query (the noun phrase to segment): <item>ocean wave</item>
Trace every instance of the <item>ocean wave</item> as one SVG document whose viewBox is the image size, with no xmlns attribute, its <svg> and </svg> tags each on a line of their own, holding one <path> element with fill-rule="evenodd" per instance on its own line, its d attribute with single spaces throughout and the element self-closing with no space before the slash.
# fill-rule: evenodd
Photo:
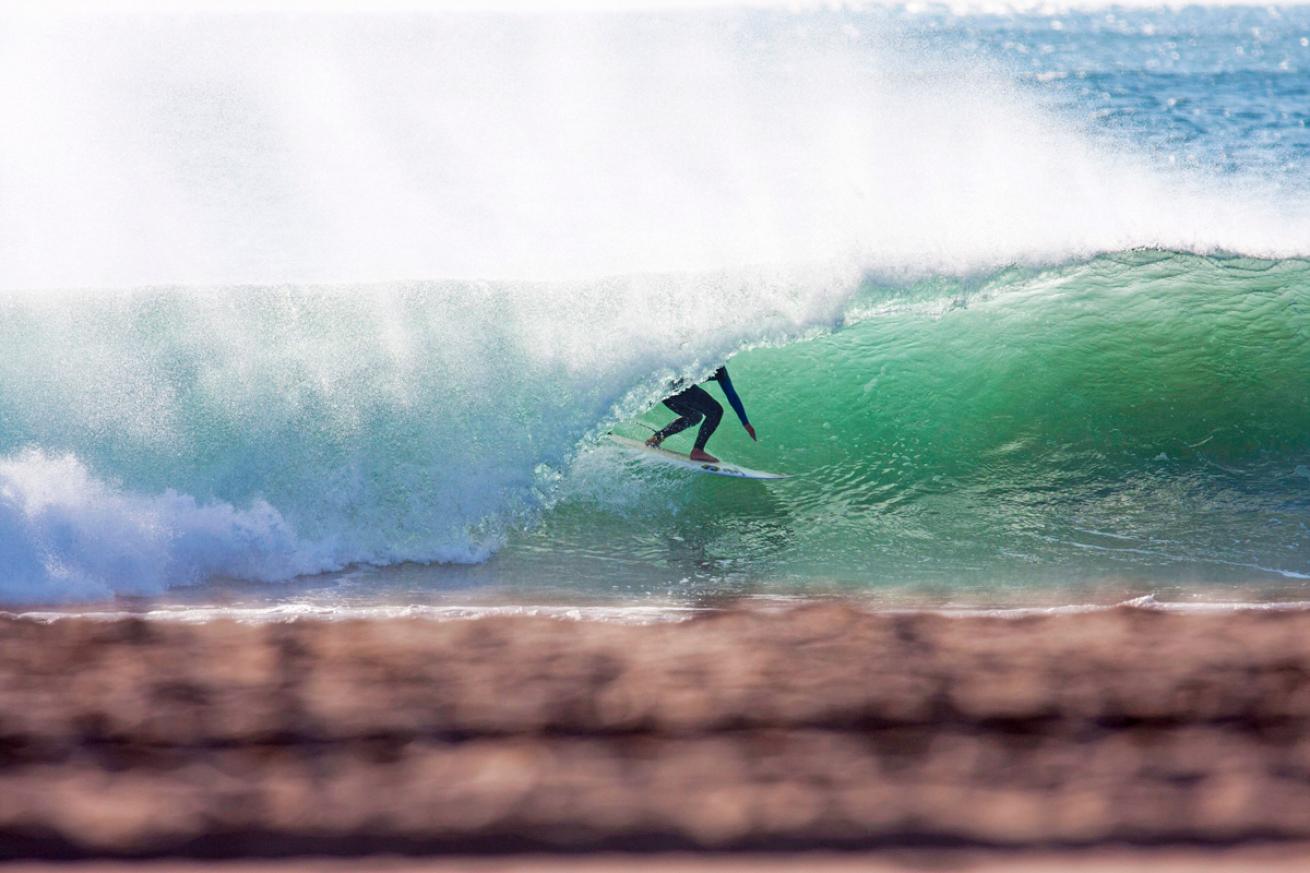
<svg viewBox="0 0 1310 873">
<path fill-rule="evenodd" d="M 956 21 L 940 10 L 708 11 L 687 15 L 330 17 L 71 17 L 8 19 L 0 32 L 0 114 L 23 119 L 23 133 L 0 142 L 0 430 L 2 598 L 40 601 L 152 592 L 221 575 L 272 581 L 359 564 L 555 561 L 553 574 L 669 587 L 688 579 L 979 579 L 1130 574 L 1298 578 L 1310 571 L 1305 521 L 1310 215 L 1301 185 L 1300 12 L 1205 12 Z M 601 435 L 663 422 L 659 401 L 675 379 L 700 379 L 729 358 L 763 440 L 751 444 L 728 422 L 714 444 L 737 461 L 799 474 L 770 492 L 725 491 L 631 465 Z M 1151 132 L 1135 141 L 1132 124 L 1097 126 L 1115 112 Z M 612 562 L 621 551 L 643 557 L 642 572 Z M 1230 88 L 1206 99 L 1214 75 Z"/>
<path fill-rule="evenodd" d="M 898 285 L 874 273 L 852 286 L 810 276 L 641 277 L 567 288 L 558 310 L 518 285 L 417 284 L 359 289 L 243 289 L 213 295 L 160 291 L 37 302 L 20 295 L 5 302 L 0 335 L 11 354 L 0 360 L 0 450 L 7 574 L 0 595 L 9 600 L 54 600 L 152 592 L 217 576 L 273 580 L 361 563 L 476 562 L 535 537 L 533 548 L 582 555 L 607 551 L 602 541 L 662 536 L 702 522 L 738 567 L 812 567 L 824 577 L 1005 573 L 1007 568 L 1186 568 L 1199 573 L 1302 576 L 1310 570 L 1304 521 L 1310 406 L 1303 375 L 1310 367 L 1310 263 L 1135 251 L 1052 268 L 1013 268 L 970 280 L 941 276 Z M 694 489 L 670 474 L 626 465 L 623 455 L 596 442 L 607 428 L 663 423 L 658 402 L 671 378 L 702 376 L 727 357 L 763 441 L 751 444 L 728 422 L 715 442 L 736 461 L 798 475 L 744 515 L 734 496 Z M 692 305 L 705 293 L 732 301 L 714 312 Z"/>
</svg>

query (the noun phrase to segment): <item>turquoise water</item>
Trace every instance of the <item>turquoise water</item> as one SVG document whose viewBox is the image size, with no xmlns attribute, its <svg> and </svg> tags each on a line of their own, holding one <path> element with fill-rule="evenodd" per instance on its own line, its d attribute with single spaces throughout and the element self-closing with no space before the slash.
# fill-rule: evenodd
<svg viewBox="0 0 1310 873">
<path fill-rule="evenodd" d="M 403 604 L 462 600 L 701 604 L 724 597 L 856 592 L 891 603 L 1064 603 L 1154 593 L 1168 598 L 1301 599 L 1310 571 L 1310 220 L 1303 202 L 1310 137 L 1310 9 L 1195 8 L 998 16 L 904 11 L 516 18 L 94 19 L 19 27 L 7 34 L 5 106 L 37 110 L 26 135 L 0 144 L 0 229 L 0 571 L 0 601 L 84 604 L 122 595 L 191 602 Z M 701 378 L 726 359 L 761 439 L 753 444 L 728 416 L 710 448 L 727 459 L 794 475 L 773 484 L 714 479 L 644 463 L 602 440 L 609 430 L 638 437 L 672 417 L 657 401 L 673 377 Z"/>
<path fill-rule="evenodd" d="M 589 555 L 603 539 L 612 553 L 634 552 L 659 562 L 675 530 L 702 566 L 692 576 L 784 580 L 790 590 L 804 590 L 809 580 L 851 588 L 909 583 L 1057 585 L 1113 579 L 1163 583 L 1289 582 L 1310 576 L 1310 428 L 1310 402 L 1305 375 L 1310 364 L 1310 264 L 1136 253 L 1050 270 L 1009 272 L 968 289 L 939 284 L 897 292 L 866 286 L 843 329 L 811 342 L 743 353 L 732 366 L 765 438 L 755 445 L 732 428 L 716 442 L 721 453 L 748 464 L 771 465 L 796 474 L 797 479 L 751 489 L 638 468 L 646 489 L 638 500 L 610 497 L 603 483 L 621 459 L 587 460 L 582 482 L 523 543 L 544 553 L 564 542 Z M 640 419 L 658 426 L 657 411 Z"/>
</svg>

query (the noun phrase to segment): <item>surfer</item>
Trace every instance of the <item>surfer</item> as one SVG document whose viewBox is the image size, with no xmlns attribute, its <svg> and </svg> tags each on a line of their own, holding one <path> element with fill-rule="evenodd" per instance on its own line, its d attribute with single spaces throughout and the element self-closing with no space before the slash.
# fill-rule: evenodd
<svg viewBox="0 0 1310 873">
<path fill-rule="evenodd" d="M 704 447 L 719 425 L 723 412 L 722 405 L 706 391 L 697 385 L 693 385 L 664 400 L 663 404 L 681 416 L 647 439 L 646 445 L 657 448 L 663 440 L 692 426 L 704 418 L 689 456 L 690 460 L 717 463 L 719 459 L 706 452 Z M 709 379 L 718 382 L 745 429 L 753 440 L 757 439 L 755 430 L 748 420 L 744 407 L 732 384 L 725 367 L 720 367 Z"/>
</svg>

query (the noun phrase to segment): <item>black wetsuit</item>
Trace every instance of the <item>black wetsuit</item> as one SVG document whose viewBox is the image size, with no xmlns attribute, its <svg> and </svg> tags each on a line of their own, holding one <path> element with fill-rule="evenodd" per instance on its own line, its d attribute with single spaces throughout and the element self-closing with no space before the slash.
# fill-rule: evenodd
<svg viewBox="0 0 1310 873">
<path fill-rule="evenodd" d="M 704 450 L 706 444 L 719 425 L 723 412 L 723 406 L 703 389 L 694 384 L 663 401 L 666 406 L 681 416 L 656 433 L 654 439 L 659 442 L 692 426 L 704 419 L 695 441 L 695 449 Z M 749 424 L 744 408 L 724 367 L 720 367 L 709 379 L 717 381 L 744 426 Z"/>
</svg>

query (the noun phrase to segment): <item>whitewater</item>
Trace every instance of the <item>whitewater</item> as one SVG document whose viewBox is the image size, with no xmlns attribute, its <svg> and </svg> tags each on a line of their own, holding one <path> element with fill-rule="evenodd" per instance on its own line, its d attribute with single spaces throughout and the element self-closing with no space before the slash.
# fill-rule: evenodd
<svg viewBox="0 0 1310 873">
<path fill-rule="evenodd" d="M 140 595 L 161 603 L 383 608 L 471 599 L 694 606 L 725 597 L 857 593 L 893 604 L 1054 605 L 1130 597 L 1304 600 L 1310 552 L 1310 9 L 1210 7 L 984 12 L 893 6 L 862 11 L 184 16 L 86 15 L 10 18 L 0 30 L 0 164 L 0 603 L 84 604 Z M 602 439 L 610 431 L 637 437 L 673 417 L 658 403 L 673 378 L 702 378 L 726 360 L 760 435 L 755 444 L 726 419 L 711 449 L 744 465 L 794 474 L 779 484 L 724 482 L 644 465 Z"/>
</svg>

